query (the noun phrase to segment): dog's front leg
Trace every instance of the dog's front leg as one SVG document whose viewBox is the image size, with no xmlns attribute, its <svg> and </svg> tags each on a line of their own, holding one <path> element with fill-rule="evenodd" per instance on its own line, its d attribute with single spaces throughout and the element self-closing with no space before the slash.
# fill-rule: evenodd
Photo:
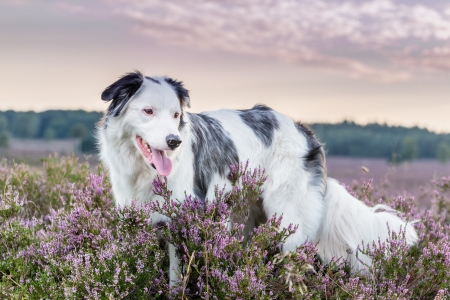
<svg viewBox="0 0 450 300">
<path fill-rule="evenodd" d="M 176 285 L 179 279 L 178 275 L 181 274 L 180 264 L 180 260 L 176 254 L 175 246 L 173 244 L 169 243 L 168 242 L 169 258 L 170 263 L 169 276 L 169 285 L 172 287 Z"/>
<path fill-rule="evenodd" d="M 161 239 L 167 243 L 169 255 L 169 284 L 171 287 L 175 286 L 179 281 L 179 276 L 181 273 L 180 262 L 181 262 L 179 258 L 176 254 L 176 250 L 175 246 L 164 238 L 161 228 L 165 224 L 171 222 L 170 218 L 167 217 L 158 213 L 152 213 L 151 220 L 152 224 L 156 227 L 156 231 L 159 239 Z"/>
</svg>

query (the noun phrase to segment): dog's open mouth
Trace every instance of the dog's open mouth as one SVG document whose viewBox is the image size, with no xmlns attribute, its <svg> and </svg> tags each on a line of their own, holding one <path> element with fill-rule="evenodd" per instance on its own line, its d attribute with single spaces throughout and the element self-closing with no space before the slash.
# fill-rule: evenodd
<svg viewBox="0 0 450 300">
<path fill-rule="evenodd" d="M 141 152 L 148 161 L 152 167 L 156 169 L 159 175 L 163 176 L 167 176 L 170 174 L 172 167 L 172 163 L 170 159 L 166 155 L 165 151 L 156 149 L 152 147 L 140 136 L 136 136 L 136 140 Z"/>
</svg>

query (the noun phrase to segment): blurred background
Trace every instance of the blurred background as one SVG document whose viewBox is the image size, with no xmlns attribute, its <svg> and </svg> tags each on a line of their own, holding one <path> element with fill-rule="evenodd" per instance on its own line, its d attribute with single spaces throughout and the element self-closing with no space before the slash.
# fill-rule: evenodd
<svg viewBox="0 0 450 300">
<path fill-rule="evenodd" d="M 263 103 L 311 126 L 325 145 L 329 174 L 348 184 L 353 181 L 374 178 L 375 184 L 389 183 L 395 193 L 406 191 L 418 195 L 421 187 L 435 177 L 450 175 L 450 47 L 450 2 L 443 0 L 378 0 L 366 1 L 328 0 L 259 0 L 237 1 L 177 0 L 173 1 L 153 0 L 74 0 L 0 0 L 0 157 L 38 164 L 39 158 L 52 153 L 84 155 L 91 154 L 92 163 L 96 161 L 93 131 L 107 105 L 99 99 L 102 90 L 124 73 L 137 69 L 147 75 L 165 75 L 182 80 L 190 91 L 193 112 L 229 108 L 250 108 L 256 103 Z"/>
</svg>

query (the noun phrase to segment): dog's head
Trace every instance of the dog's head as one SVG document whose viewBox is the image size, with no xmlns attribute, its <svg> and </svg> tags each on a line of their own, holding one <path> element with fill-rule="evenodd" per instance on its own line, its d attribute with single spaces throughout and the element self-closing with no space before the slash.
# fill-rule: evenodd
<svg viewBox="0 0 450 300">
<path fill-rule="evenodd" d="M 101 96 L 103 101 L 111 101 L 107 113 L 107 118 L 122 118 L 127 129 L 131 135 L 132 142 L 152 167 L 154 167 L 160 175 L 166 176 L 170 174 L 172 167 L 172 163 L 168 155 L 171 156 L 171 152 L 176 150 L 181 143 L 180 131 L 184 124 L 183 119 L 183 108 L 190 107 L 188 91 L 184 87 L 182 82 L 166 77 L 144 77 L 140 72 L 136 71 L 125 75 L 105 89 Z"/>
</svg>

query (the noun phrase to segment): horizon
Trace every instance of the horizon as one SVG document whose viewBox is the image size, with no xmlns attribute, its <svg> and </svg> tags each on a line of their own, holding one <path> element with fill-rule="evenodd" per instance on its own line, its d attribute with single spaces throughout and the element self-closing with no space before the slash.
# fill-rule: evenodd
<svg viewBox="0 0 450 300">
<path fill-rule="evenodd" d="M 349 123 L 364 127 L 364 126 L 375 125 L 391 127 L 393 128 L 398 127 L 410 129 L 414 129 L 425 130 L 435 134 L 442 135 L 450 135 L 450 132 L 437 132 L 425 127 L 421 127 L 417 125 L 408 126 L 378 122 L 359 123 L 353 120 L 349 119 L 344 119 L 339 121 L 333 122 L 304 122 L 301 120 L 294 120 L 309 125 L 316 125 L 320 124 L 329 125 L 339 125 L 345 123 Z M 66 112 L 80 111 L 88 113 L 95 113 L 104 114 L 104 111 L 95 110 L 75 109 L 50 109 L 41 111 L 31 110 L 26 111 L 24 110 L 0 110 L 0 114 L 8 111 L 12 111 L 18 113 L 43 113 L 51 111 L 68 111 Z M 187 111 L 190 113 L 195 113 L 193 112 Z"/>
<path fill-rule="evenodd" d="M 305 123 L 338 123 L 348 119 L 362 125 L 373 123 L 395 126 L 424 128 L 437 133 L 450 133 L 448 114 L 450 106 L 450 3 L 439 1 L 374 0 L 370 1 L 268 1 L 263 3 L 256 0 L 242 3 L 233 0 L 226 3 L 196 0 L 188 3 L 177 1 L 169 3 L 160 0 L 111 2 L 103 0 L 61 1 L 0 0 L 0 66 L 0 110 L 30 111 L 67 110 L 104 111 L 108 105 L 100 100 L 100 93 L 120 76 L 135 69 L 151 76 L 161 74 L 182 80 L 191 94 L 193 113 L 223 108 L 244 109 L 260 102 Z"/>
</svg>

